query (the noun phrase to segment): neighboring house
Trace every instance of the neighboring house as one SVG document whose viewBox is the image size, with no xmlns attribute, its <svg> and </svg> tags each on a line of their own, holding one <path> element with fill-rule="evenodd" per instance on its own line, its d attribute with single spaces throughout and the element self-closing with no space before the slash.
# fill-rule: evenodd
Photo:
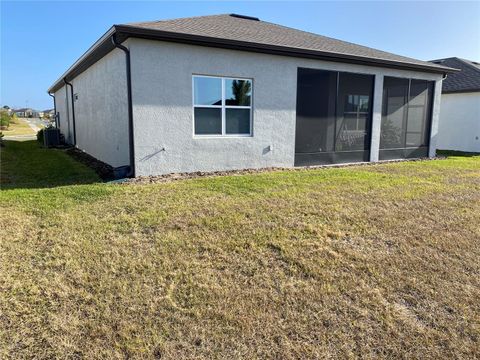
<svg viewBox="0 0 480 360">
<path fill-rule="evenodd" d="M 18 109 L 14 110 L 14 114 L 15 113 L 17 117 L 27 118 L 29 117 L 33 117 L 34 113 L 34 110 L 30 108 L 20 108 L 22 109 Z"/>
<path fill-rule="evenodd" d="M 9 115 L 11 115 L 13 113 L 13 109 L 11 109 L 11 108 L 7 106 L 3 106 L 0 110 L 3 111 L 4 111 Z"/>
<path fill-rule="evenodd" d="M 132 176 L 185 172 L 272 167 L 285 167 L 430 156 L 435 155 L 442 77 L 456 69 L 405 57 L 239 15 L 230 14 L 138 23 L 113 26 L 47 90 L 54 95 L 60 129 L 66 140 L 95 157 L 115 167 L 130 165 Z"/>
<path fill-rule="evenodd" d="M 467 152 L 480 152 L 480 63 L 463 59 L 454 57 L 450 58 L 442 59 L 431 61 L 434 63 L 456 68 L 462 71 L 453 74 L 449 74 L 443 82 L 441 108 L 441 113 L 439 125 L 439 132 L 437 144 L 437 149 L 451 150 L 455 150 Z"/>
<path fill-rule="evenodd" d="M 55 113 L 54 109 L 48 109 L 43 111 L 42 112 L 42 116 L 43 118 L 54 119 Z"/>
</svg>

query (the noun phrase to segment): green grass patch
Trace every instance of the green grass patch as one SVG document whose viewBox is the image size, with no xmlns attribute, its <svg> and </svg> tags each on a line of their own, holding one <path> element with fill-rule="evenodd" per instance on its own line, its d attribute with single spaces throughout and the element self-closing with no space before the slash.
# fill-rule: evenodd
<svg viewBox="0 0 480 360">
<path fill-rule="evenodd" d="M 437 150 L 437 155 L 442 156 L 447 156 L 451 157 L 452 156 L 471 157 L 476 156 L 480 156 L 480 153 L 467 152 L 451 150 Z"/>
<path fill-rule="evenodd" d="M 37 141 L 4 141 L 5 146 L 0 148 L 2 165 L 0 169 L 0 184 L 2 189 L 21 188 L 33 188 L 52 187 L 77 184 L 83 184 L 100 182 L 99 178 L 93 170 L 75 161 L 61 150 L 43 148 Z"/>
<path fill-rule="evenodd" d="M 116 185 L 101 183 L 94 173 L 60 151 L 42 149 L 35 143 L 9 143 L 2 151 L 2 188 L 0 199 L 0 358 L 356 358 L 478 358 L 480 286 L 480 157 L 451 157 L 441 160 L 326 169 L 281 171 L 195 179 L 144 185 Z"/>
</svg>

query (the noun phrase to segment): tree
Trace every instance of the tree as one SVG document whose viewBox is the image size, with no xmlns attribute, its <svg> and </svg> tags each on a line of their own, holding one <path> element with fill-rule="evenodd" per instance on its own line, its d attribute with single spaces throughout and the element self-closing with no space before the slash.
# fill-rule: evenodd
<svg viewBox="0 0 480 360">
<path fill-rule="evenodd" d="M 0 112 L 0 128 L 3 129 L 8 129 L 9 126 L 11 121 L 11 117 L 6 110 L 2 109 Z"/>
<path fill-rule="evenodd" d="M 403 134 L 402 129 L 396 126 L 392 120 L 388 118 L 382 120 L 381 131 L 381 142 L 386 144 L 393 145 L 400 147 L 403 147 L 402 140 Z"/>
<path fill-rule="evenodd" d="M 232 85 L 232 92 L 236 101 L 238 105 L 244 105 L 248 106 L 250 103 L 251 85 L 250 81 L 238 80 L 233 80 Z"/>
</svg>

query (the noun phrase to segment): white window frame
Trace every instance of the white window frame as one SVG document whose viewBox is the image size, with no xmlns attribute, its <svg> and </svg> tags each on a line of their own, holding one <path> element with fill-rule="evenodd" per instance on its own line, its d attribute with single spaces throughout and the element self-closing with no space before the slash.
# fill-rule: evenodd
<svg viewBox="0 0 480 360">
<path fill-rule="evenodd" d="M 192 131 L 195 138 L 226 138 L 249 137 L 253 137 L 253 95 L 254 89 L 253 79 L 249 78 L 205 75 L 195 74 L 192 77 L 192 117 L 193 121 L 192 123 L 193 127 Z M 221 105 L 195 105 L 195 78 L 215 78 L 221 80 Z M 214 108 L 221 109 L 222 133 L 220 134 L 195 134 L 195 108 Z M 226 99 L 225 84 L 227 80 L 243 80 L 251 82 L 251 91 L 250 106 L 244 106 L 226 105 L 225 103 Z M 249 122 L 249 134 L 226 134 L 226 109 L 246 109 L 250 110 Z"/>
</svg>

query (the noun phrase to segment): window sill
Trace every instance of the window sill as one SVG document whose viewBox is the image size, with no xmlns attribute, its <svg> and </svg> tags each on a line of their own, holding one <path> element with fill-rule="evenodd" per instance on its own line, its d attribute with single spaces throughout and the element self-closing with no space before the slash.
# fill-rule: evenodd
<svg viewBox="0 0 480 360">
<path fill-rule="evenodd" d="M 244 134 L 246 135 L 239 134 L 235 134 L 237 135 L 231 134 L 233 135 L 195 135 L 194 134 L 193 139 L 222 139 L 241 138 L 252 138 L 253 136 L 253 134 Z"/>
</svg>

